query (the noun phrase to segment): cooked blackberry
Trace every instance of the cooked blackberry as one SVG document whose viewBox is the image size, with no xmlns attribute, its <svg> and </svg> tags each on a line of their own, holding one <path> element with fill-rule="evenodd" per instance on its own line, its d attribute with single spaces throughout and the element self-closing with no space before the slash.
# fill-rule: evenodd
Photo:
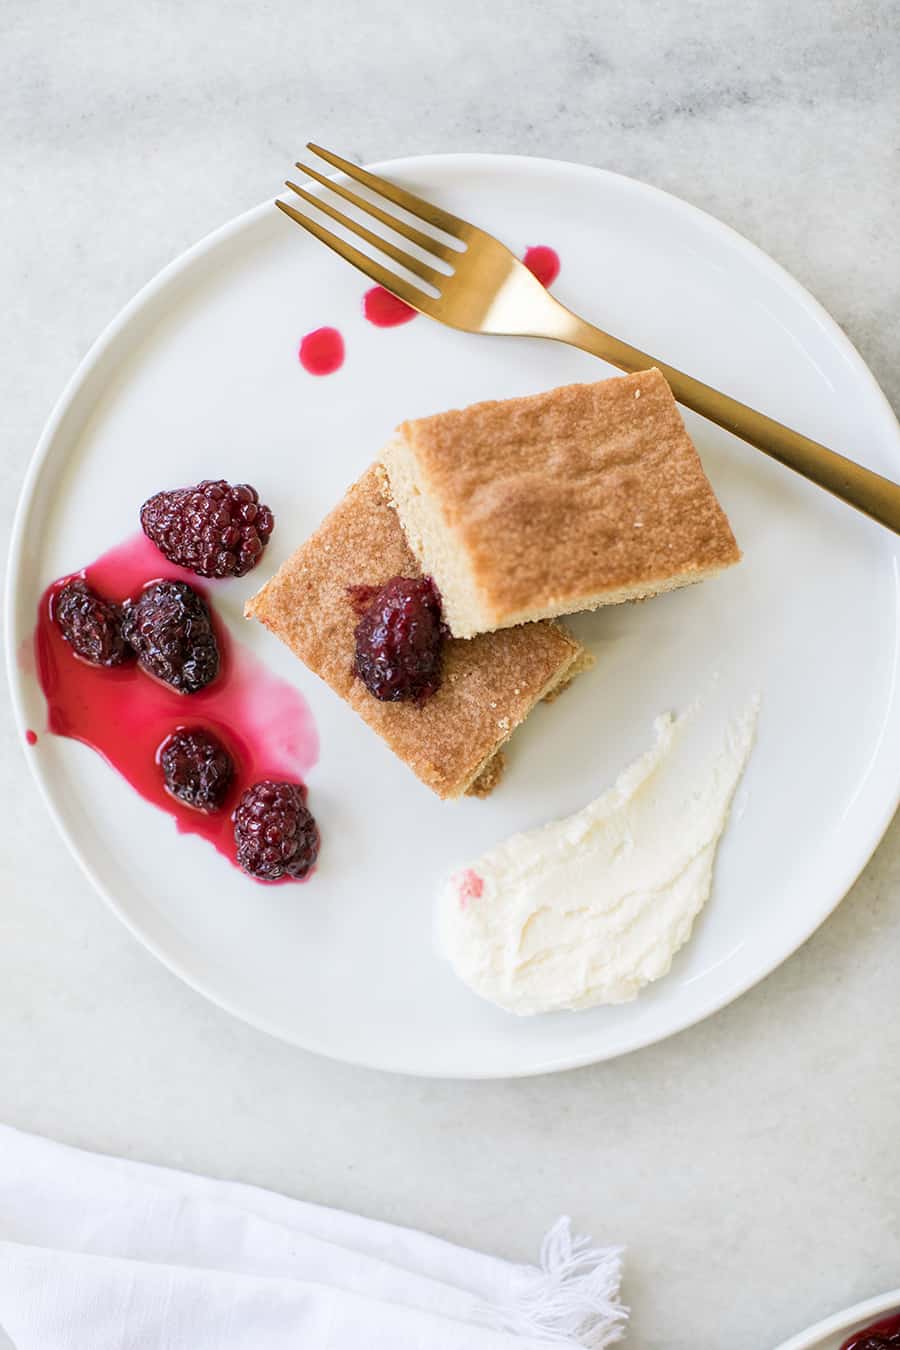
<svg viewBox="0 0 900 1350">
<path fill-rule="evenodd" d="M 124 639 L 122 631 L 122 607 L 98 595 L 83 578 L 71 578 L 55 594 L 52 601 L 52 615 L 64 639 L 70 644 L 77 655 L 91 664 L 106 667 L 114 667 L 134 658 Z"/>
<path fill-rule="evenodd" d="M 166 741 L 160 753 L 160 763 L 167 789 L 175 797 L 190 806 L 208 813 L 221 809 L 234 776 L 234 762 L 228 750 L 214 734 L 202 728 L 181 728 Z"/>
<path fill-rule="evenodd" d="M 219 667 L 219 651 L 208 606 L 200 595 L 185 582 L 165 580 L 149 584 L 136 601 L 127 603 L 124 608 L 123 631 L 125 639 L 136 653 L 141 668 L 181 693 L 194 693 L 205 687 L 216 677 Z"/>
<path fill-rule="evenodd" d="M 421 703 L 440 687 L 443 645 L 445 632 L 442 622 L 440 596 L 431 578 L 412 578 L 397 576 L 378 587 L 357 586 L 351 589 L 351 600 L 361 617 L 355 629 L 355 671 L 370 692 L 381 701 L 412 701 Z"/>
<path fill-rule="evenodd" d="M 258 492 L 248 484 L 231 485 L 226 480 L 205 480 L 194 486 L 157 493 L 143 504 L 140 515 L 143 531 L 169 560 L 204 577 L 220 578 L 245 575 L 260 559 L 274 527 L 274 518 L 270 508 L 260 504 Z"/>
<path fill-rule="evenodd" d="M 314 819 L 305 804 L 306 788 L 296 783 L 264 780 L 250 787 L 243 795 L 234 813 L 234 833 L 237 846 L 237 860 L 242 869 L 258 879 L 273 881 L 285 876 L 297 879 L 304 877 L 315 863 L 319 849 L 319 833 Z"/>
</svg>

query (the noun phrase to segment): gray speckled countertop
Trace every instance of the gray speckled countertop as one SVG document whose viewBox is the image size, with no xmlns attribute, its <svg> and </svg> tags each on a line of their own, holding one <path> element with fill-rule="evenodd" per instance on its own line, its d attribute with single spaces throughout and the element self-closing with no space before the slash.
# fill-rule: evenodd
<svg viewBox="0 0 900 1350">
<path fill-rule="evenodd" d="M 645 1350 L 764 1350 L 828 1311 L 900 1283 L 898 1144 L 900 1127 L 900 832 L 895 825 L 843 906 L 793 959 L 752 993 L 698 1028 L 619 1062 L 541 1080 L 476 1085 L 405 1080 L 330 1064 L 270 1040 L 202 1001 L 141 949 L 89 888 L 52 830 L 3 707 L 0 817 L 0 1119 L 74 1143 L 240 1179 L 435 1232 L 516 1258 L 532 1258 L 545 1227 L 563 1210 L 598 1237 L 628 1244 L 627 1296 L 635 1310 L 629 1345 Z M 900 24 L 891 0 L 747 0 L 737 8 L 709 0 L 616 4 L 586 0 L 457 0 L 448 7 L 354 0 L 255 3 L 7 0 L 0 13 L 3 202 L 0 517 L 7 528 L 26 462 L 55 396 L 94 336 L 147 278 L 200 235 L 271 193 L 310 135 L 364 160 L 425 151 L 496 150 L 580 159 L 648 180 L 709 210 L 760 244 L 813 291 L 849 333 L 896 406 L 900 405 L 898 107 Z"/>
</svg>

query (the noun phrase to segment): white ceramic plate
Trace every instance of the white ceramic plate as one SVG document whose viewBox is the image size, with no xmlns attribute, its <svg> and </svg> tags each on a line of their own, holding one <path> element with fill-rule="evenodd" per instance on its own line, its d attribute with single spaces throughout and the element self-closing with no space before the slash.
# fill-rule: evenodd
<svg viewBox="0 0 900 1350">
<path fill-rule="evenodd" d="M 255 482 L 279 521 L 262 568 L 218 593 L 223 616 L 270 665 L 303 689 L 319 728 L 322 755 L 308 782 L 324 841 L 319 871 L 308 887 L 260 888 L 135 795 L 87 748 L 47 735 L 28 755 L 55 819 L 86 873 L 132 931 L 176 973 L 235 1014 L 286 1039 L 342 1059 L 417 1074 L 483 1077 L 537 1073 L 608 1058 L 658 1040 L 707 1016 L 761 979 L 808 937 L 843 896 L 879 841 L 898 803 L 900 712 L 897 696 L 897 540 L 718 429 L 688 414 L 688 424 L 746 556 L 727 577 L 646 603 L 576 619 L 575 628 L 597 653 L 597 667 L 552 708 L 540 708 L 513 740 L 509 775 L 491 800 L 443 804 L 431 796 L 354 715 L 267 634 L 239 618 L 243 600 L 312 529 L 403 417 L 613 373 L 589 356 L 546 342 L 464 336 L 423 320 L 379 331 L 360 315 L 364 281 L 266 203 L 198 244 L 140 293 L 92 349 L 53 413 L 27 478 L 13 541 L 8 614 L 13 693 L 22 729 L 44 726 L 44 702 L 33 678 L 14 661 L 30 634 L 41 589 L 134 529 L 139 505 L 153 490 L 218 475 Z M 517 828 L 529 827 L 584 804 L 652 741 L 651 720 L 664 709 L 683 707 L 715 672 L 737 706 L 753 691 L 763 695 L 758 741 L 720 851 L 712 900 L 670 975 L 629 1006 L 520 1021 L 479 1002 L 432 950 L 432 898 L 441 875 Z M 444 156 L 392 162 L 383 171 L 490 229 L 516 249 L 548 243 L 563 260 L 556 294 L 618 335 L 888 474 L 900 475 L 900 430 L 870 374 L 837 326 L 791 278 L 750 244 L 703 213 L 646 185 L 588 167 L 510 157 Z M 324 323 L 343 331 L 348 357 L 338 374 L 313 379 L 295 358 L 299 337 Z"/>
<path fill-rule="evenodd" d="M 861 1331 L 871 1324 L 888 1317 L 900 1310 L 900 1289 L 872 1298 L 834 1315 L 783 1343 L 777 1350 L 837 1350 L 854 1331 Z"/>
</svg>

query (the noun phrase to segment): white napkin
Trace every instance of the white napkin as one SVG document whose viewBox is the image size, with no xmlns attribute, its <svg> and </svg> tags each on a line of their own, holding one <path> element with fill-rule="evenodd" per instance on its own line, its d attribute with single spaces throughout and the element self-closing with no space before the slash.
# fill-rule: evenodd
<svg viewBox="0 0 900 1350">
<path fill-rule="evenodd" d="M 621 1340 L 627 1313 L 619 1301 L 621 1250 L 592 1248 L 588 1238 L 572 1238 L 567 1219 L 559 1220 L 544 1240 L 539 1267 L 517 1265 L 451 1245 L 434 1237 L 290 1199 L 264 1190 L 83 1152 L 0 1126 L 0 1325 L 18 1350 L 462 1350 L 534 1350 L 559 1344 L 601 1349 Z"/>
</svg>

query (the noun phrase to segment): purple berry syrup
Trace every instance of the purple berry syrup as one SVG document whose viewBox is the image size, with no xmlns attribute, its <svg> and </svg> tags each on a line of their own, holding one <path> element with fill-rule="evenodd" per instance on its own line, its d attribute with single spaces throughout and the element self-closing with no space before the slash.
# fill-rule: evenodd
<svg viewBox="0 0 900 1350">
<path fill-rule="evenodd" d="M 894 1347 L 900 1347 L 900 1314 L 894 1314 L 852 1334 L 842 1345 L 841 1350 L 890 1350 Z"/>
<path fill-rule="evenodd" d="M 208 686 L 193 694 L 181 694 L 147 675 L 135 663 L 110 669 L 90 665 L 77 657 L 51 618 L 51 598 L 67 577 L 48 587 L 41 598 L 34 638 L 37 674 L 47 702 L 47 732 L 82 742 L 100 754 L 139 794 L 173 818 L 179 831 L 202 836 L 236 866 L 232 811 L 245 789 L 262 779 L 302 781 L 318 759 L 318 737 L 310 710 L 297 689 L 273 675 L 240 643 L 232 639 L 211 605 L 221 661 L 218 677 Z M 235 774 L 221 811 L 208 815 L 177 800 L 166 789 L 158 755 L 167 740 L 180 726 L 210 730 L 227 747 L 235 762 Z M 166 578 L 186 581 L 209 600 L 208 590 L 198 585 L 196 576 L 166 561 L 141 532 L 101 556 L 80 573 L 99 594 L 117 602 L 138 594 L 148 582 Z"/>
</svg>

